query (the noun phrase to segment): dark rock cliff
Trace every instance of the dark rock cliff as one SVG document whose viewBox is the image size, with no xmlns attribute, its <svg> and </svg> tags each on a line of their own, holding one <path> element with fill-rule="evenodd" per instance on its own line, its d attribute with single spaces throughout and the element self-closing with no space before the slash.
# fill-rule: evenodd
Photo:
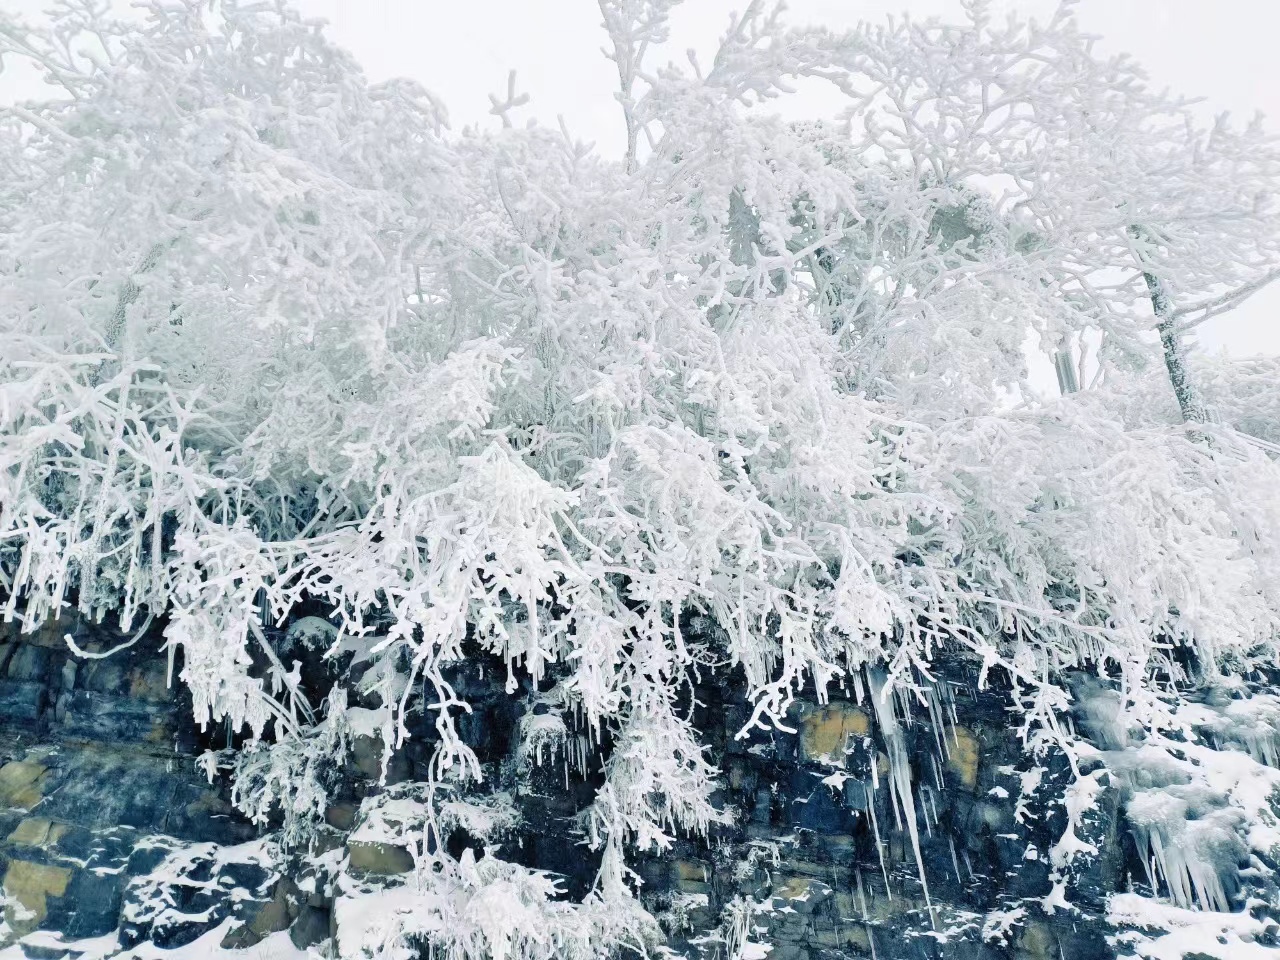
<svg viewBox="0 0 1280 960">
<path fill-rule="evenodd" d="M 774 960 L 844 957 L 1081 960 L 1117 956 L 1115 929 L 1106 922 L 1107 897 L 1144 880 L 1117 789 L 1107 786 L 1075 829 L 1081 843 L 1097 849 L 1069 870 L 1070 904 L 1064 903 L 1048 853 L 1068 824 L 1062 793 L 1072 778 L 1063 758 L 1030 764 L 1001 690 L 980 691 L 963 663 L 940 664 L 933 700 L 913 708 L 895 741 L 911 763 L 910 804 L 895 798 L 890 742 L 870 706 L 853 698 L 807 699 L 793 710 L 794 730 L 734 738 L 749 716 L 740 694 L 716 688 L 699 688 L 693 714 L 723 775 L 717 802 L 735 815 L 705 843 L 682 838 L 668 854 L 638 859 L 642 899 L 664 928 L 670 948 L 684 956 L 728 956 L 732 926 Z M 411 870 L 413 860 L 401 848 L 349 840 L 364 799 L 379 790 L 381 747 L 372 737 L 359 738 L 322 825 L 308 849 L 285 852 L 233 810 L 225 783 L 210 785 L 195 760 L 219 738 L 197 732 L 179 685 L 170 686 L 158 629 L 107 659 L 82 659 L 69 652 L 65 633 L 90 654 L 116 647 L 124 639 L 106 627 L 70 621 L 21 635 L 14 624 L 0 628 L 0 859 L 5 899 L 4 939 L 34 958 L 109 952 L 145 943 L 167 949 L 207 936 L 228 949 L 248 947 L 284 930 L 298 949 L 325 942 L 332 932 L 332 891 L 314 864 L 337 857 L 354 873 L 384 877 Z M 519 710 L 488 673 L 468 667 L 457 675 L 459 692 L 474 704 L 463 731 L 493 778 L 509 783 L 524 821 L 502 855 L 561 875 L 568 895 L 582 895 L 599 863 L 574 831 L 573 815 L 589 801 L 591 786 L 569 781 L 553 762 L 519 773 L 513 759 Z M 426 730 L 387 770 L 388 786 L 423 778 L 431 734 Z M 915 853 L 903 810 L 915 810 L 920 855 Z"/>
</svg>

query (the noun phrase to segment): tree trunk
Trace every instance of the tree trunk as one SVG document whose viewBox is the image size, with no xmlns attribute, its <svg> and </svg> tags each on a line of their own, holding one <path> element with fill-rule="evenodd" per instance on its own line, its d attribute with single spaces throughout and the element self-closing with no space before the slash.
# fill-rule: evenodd
<svg viewBox="0 0 1280 960">
<path fill-rule="evenodd" d="M 1054 364 L 1061 395 L 1065 396 L 1079 391 L 1079 383 L 1072 354 L 1066 343 L 1054 353 Z"/>
<path fill-rule="evenodd" d="M 1160 278 L 1149 272 L 1144 272 L 1143 276 L 1149 290 L 1163 351 L 1166 368 L 1184 421 L 1188 423 L 1206 423 L 1209 419 L 1207 406 L 1190 379 L 1187 367 L 1187 356 L 1184 344 L 1177 330 L 1171 302 Z"/>
</svg>

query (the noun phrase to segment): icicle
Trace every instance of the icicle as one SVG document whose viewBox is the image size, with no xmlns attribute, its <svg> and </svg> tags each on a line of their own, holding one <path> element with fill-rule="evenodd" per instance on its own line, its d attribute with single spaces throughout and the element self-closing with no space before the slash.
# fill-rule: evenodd
<svg viewBox="0 0 1280 960">
<path fill-rule="evenodd" d="M 948 841 L 950 849 L 950 853 L 957 884 L 961 884 L 962 882 L 959 870 L 959 865 L 953 837 L 948 836 Z"/>
<path fill-rule="evenodd" d="M 894 687 L 892 693 L 896 701 L 896 710 L 892 711 L 895 718 L 901 717 L 901 723 L 909 727 L 914 724 L 914 717 L 912 700 L 907 689 L 903 687 Z"/>
<path fill-rule="evenodd" d="M 873 792 L 868 806 L 875 844 L 885 883 L 887 898 L 892 901 L 892 894 L 883 843 L 880 836 L 876 811 L 875 788 L 873 784 Z"/>
<path fill-rule="evenodd" d="M 900 785 L 893 768 L 893 758 L 890 756 L 890 774 L 888 784 L 889 788 L 890 806 L 894 816 L 895 829 L 900 833 L 904 828 L 902 814 L 907 805 L 902 802 L 898 796 Z"/>
<path fill-rule="evenodd" d="M 930 720 L 930 725 L 940 756 L 944 758 L 949 758 L 949 751 L 946 744 L 945 733 L 945 722 L 938 704 L 936 688 L 930 687 L 926 698 L 929 710 Z M 942 727 L 941 736 L 938 730 Z"/>
<path fill-rule="evenodd" d="M 850 684 L 854 694 L 855 701 L 859 706 L 863 703 L 865 689 L 863 684 L 861 672 L 850 672 Z"/>
<path fill-rule="evenodd" d="M 953 696 L 948 692 L 947 704 L 952 726 L 952 739 L 956 746 L 959 746 L 959 742 L 957 729 L 959 725 L 958 717 Z"/>
<path fill-rule="evenodd" d="M 872 692 L 872 700 L 888 752 L 890 769 L 890 784 L 896 786 L 896 793 L 903 809 L 926 905 L 929 910 L 931 922 L 936 929 L 936 917 L 932 905 L 923 863 L 911 787 L 911 775 L 908 757 L 901 730 L 891 704 L 885 696 L 885 679 L 882 671 L 878 669 L 867 670 Z"/>
</svg>

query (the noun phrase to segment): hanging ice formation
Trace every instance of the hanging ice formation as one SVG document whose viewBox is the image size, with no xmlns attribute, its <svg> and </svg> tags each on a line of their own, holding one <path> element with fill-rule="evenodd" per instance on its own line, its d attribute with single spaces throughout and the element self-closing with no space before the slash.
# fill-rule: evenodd
<svg viewBox="0 0 1280 960">
<path fill-rule="evenodd" d="M 1244 818 L 1239 811 L 1229 809 L 1217 810 L 1202 819 L 1188 819 L 1188 802 L 1176 794 L 1182 792 L 1176 787 L 1140 791 L 1129 801 L 1128 814 L 1152 890 L 1165 888 L 1177 906 L 1214 911 L 1231 911 L 1237 865 L 1245 850 L 1237 832 Z"/>
<path fill-rule="evenodd" d="M 1164 894 L 1180 908 L 1224 912 L 1235 911 L 1242 882 L 1241 865 L 1253 854 L 1266 854 L 1280 841 L 1269 799 L 1280 786 L 1280 772 L 1275 767 L 1280 700 L 1268 694 L 1237 697 L 1227 690 L 1210 691 L 1204 703 L 1178 703 L 1170 709 L 1169 726 L 1180 734 L 1174 739 L 1157 730 L 1142 732 L 1120 695 L 1094 681 L 1077 685 L 1079 711 L 1091 739 L 1105 748 L 1099 755 L 1113 783 L 1126 795 L 1126 816 L 1142 862 L 1145 878 L 1156 895 Z"/>
<path fill-rule="evenodd" d="M 890 805 L 897 818 L 899 807 L 909 835 L 926 905 L 932 922 L 936 923 L 921 851 L 911 779 L 910 760 L 901 728 L 894 710 L 892 699 L 893 689 L 886 684 L 886 676 L 882 669 L 874 667 L 867 670 L 872 702 L 885 744 L 889 767 Z"/>
</svg>

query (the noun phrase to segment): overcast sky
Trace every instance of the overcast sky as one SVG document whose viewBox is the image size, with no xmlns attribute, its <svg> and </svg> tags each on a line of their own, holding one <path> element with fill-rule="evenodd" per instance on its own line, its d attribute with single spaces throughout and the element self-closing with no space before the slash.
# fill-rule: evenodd
<svg viewBox="0 0 1280 960">
<path fill-rule="evenodd" d="M 306 14 L 329 20 L 331 36 L 354 53 L 374 81 L 398 75 L 413 77 L 446 102 L 453 127 L 490 122 L 488 94 L 504 91 L 507 71 L 517 69 L 520 90 L 533 96 L 522 116 L 552 123 L 562 114 L 575 138 L 595 142 L 601 153 L 617 154 L 621 141 L 620 119 L 612 95 L 617 78 L 599 50 L 605 41 L 595 0 L 294 0 Z M 1280 133 L 1280 0 L 1079 0 L 1077 16 L 1085 29 L 1099 36 L 1102 53 L 1128 52 L 1144 65 L 1155 83 L 1182 94 L 1205 97 L 1205 113 L 1228 110 L 1243 117 L 1260 110 L 1268 115 L 1272 129 Z M 1201 341 L 1209 350 L 1224 347 L 1237 356 L 1260 352 L 1280 354 L 1280 288 L 1273 288 L 1201 330 Z M 789 0 L 789 19 L 837 28 L 906 11 L 916 17 L 959 15 L 960 0 Z M 747 0 L 687 0 L 674 17 L 669 57 L 683 59 L 683 52 L 692 46 L 707 63 L 732 10 L 742 8 Z M 39 93 L 29 77 L 0 72 L 0 103 Z M 1047 17 L 1057 0 L 997 0 L 996 8 Z M 5 8 L 34 13 L 47 5 L 46 0 L 0 0 Z"/>
</svg>

